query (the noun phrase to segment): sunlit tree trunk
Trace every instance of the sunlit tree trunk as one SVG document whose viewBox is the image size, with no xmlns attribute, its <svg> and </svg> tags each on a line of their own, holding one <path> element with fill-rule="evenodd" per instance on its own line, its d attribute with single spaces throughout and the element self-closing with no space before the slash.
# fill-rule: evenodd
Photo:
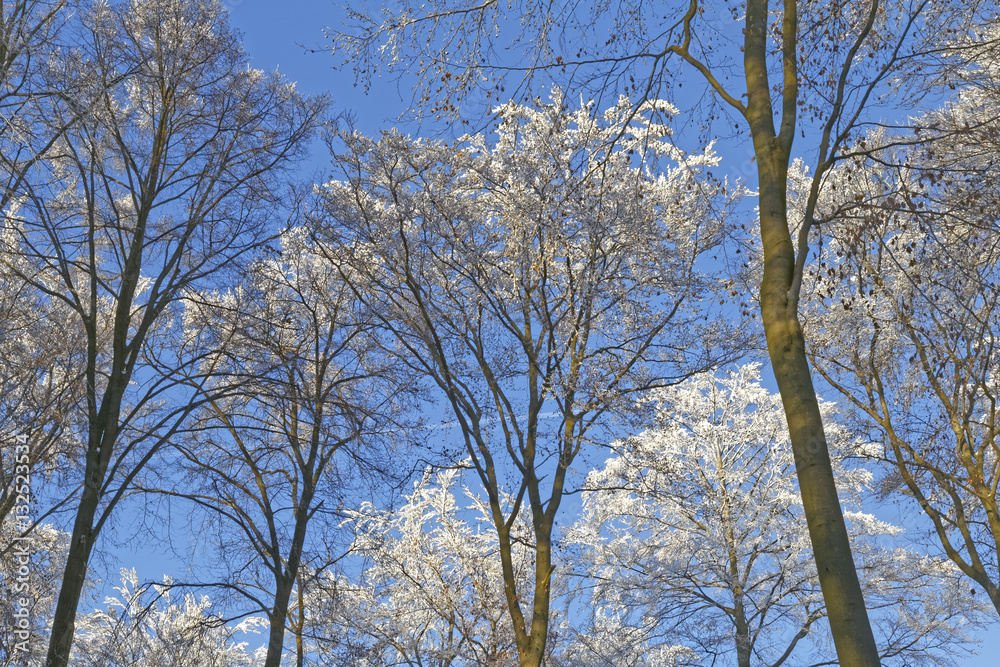
<svg viewBox="0 0 1000 667">
<path fill-rule="evenodd" d="M 745 70 L 748 93 L 746 112 L 758 167 L 760 233 L 765 264 L 760 291 L 760 307 L 770 359 L 786 415 L 803 504 L 830 625 L 840 664 L 847 667 L 880 665 L 880 660 L 865 605 L 837 492 L 816 393 L 811 378 L 798 311 L 797 285 L 803 279 L 788 225 L 787 206 L 787 172 L 796 125 L 797 81 L 795 60 L 798 56 L 795 38 L 797 8 L 794 0 L 785 0 L 783 105 L 780 132 L 776 132 L 767 69 L 768 0 L 750 0 L 747 4 L 745 50 Z"/>
</svg>

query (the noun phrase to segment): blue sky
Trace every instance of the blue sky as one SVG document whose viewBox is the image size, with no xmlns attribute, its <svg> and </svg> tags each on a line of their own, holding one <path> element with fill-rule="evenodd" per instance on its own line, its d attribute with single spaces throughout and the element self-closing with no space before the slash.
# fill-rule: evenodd
<svg viewBox="0 0 1000 667">
<path fill-rule="evenodd" d="M 298 0 L 283 3 L 260 0 L 230 0 L 224 3 L 230 10 L 231 22 L 243 32 L 245 47 L 252 57 L 253 67 L 270 70 L 276 67 L 291 80 L 296 81 L 301 91 L 308 93 L 330 92 L 336 113 L 347 112 L 353 114 L 357 128 L 369 134 L 397 125 L 396 118 L 404 109 L 410 91 L 399 88 L 401 84 L 391 79 L 375 80 L 369 95 L 353 85 L 353 73 L 333 71 L 336 60 L 320 51 L 324 41 L 322 29 L 326 26 L 336 25 L 343 12 L 336 3 L 326 0 Z M 962 667 L 985 667 L 998 664 L 997 654 L 1000 650 L 1000 634 L 995 627 L 988 641 L 984 643 L 979 657 L 961 660 Z M 305 168 L 319 179 L 325 179 L 329 171 L 325 148 L 317 141 L 312 160 Z M 723 153 L 730 166 L 728 171 L 741 172 L 739 165 L 748 164 L 746 149 Z M 141 574 L 158 578 L 157 574 L 146 568 L 157 567 L 148 561 Z M 403 129 L 413 132 L 415 128 L 411 126 Z M 309 53 L 306 49 L 316 49 L 317 53 Z"/>
<path fill-rule="evenodd" d="M 223 0 L 230 11 L 231 22 L 243 32 L 245 48 L 251 56 L 253 66 L 266 70 L 277 68 L 292 81 L 296 81 L 300 91 L 311 94 L 329 93 L 333 99 L 335 113 L 348 112 L 354 114 L 358 129 L 371 134 L 396 125 L 396 119 L 406 108 L 395 82 L 390 80 L 376 80 L 369 95 L 365 95 L 360 87 L 355 87 L 352 73 L 334 71 L 335 58 L 319 51 L 324 45 L 323 27 L 336 24 L 343 10 L 329 0 L 300 0 L 284 3 L 260 0 Z M 305 49 L 316 49 L 314 54 Z"/>
</svg>

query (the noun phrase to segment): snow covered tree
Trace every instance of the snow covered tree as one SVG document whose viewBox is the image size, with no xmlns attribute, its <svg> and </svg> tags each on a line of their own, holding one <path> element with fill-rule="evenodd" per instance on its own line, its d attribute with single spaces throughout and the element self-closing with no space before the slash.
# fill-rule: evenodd
<svg viewBox="0 0 1000 667">
<path fill-rule="evenodd" d="M 64 303 L 50 300 L 33 286 L 8 273 L 0 277 L 0 522 L 4 522 L 14 507 L 17 494 L 13 492 L 18 464 L 26 465 L 33 492 L 40 491 L 45 481 L 54 477 L 66 477 L 66 472 L 80 452 L 85 389 L 83 380 L 85 340 L 80 331 L 66 331 L 63 325 L 73 313 Z M 6 551 L 11 543 L 0 542 L 0 552 Z M 18 437 L 24 448 L 17 449 Z"/>
<path fill-rule="evenodd" d="M 70 314 L 64 304 L 47 302 L 45 294 L 0 263 L 0 438 L 0 523 L 13 506 L 14 496 L 10 492 L 15 451 L 9 445 L 17 435 L 31 437 L 28 466 L 37 486 L 66 460 L 63 456 L 79 444 L 78 404 L 83 394 L 81 352 L 85 347 L 79 336 L 66 335 L 61 326 Z M 18 0 L 0 5 L 0 191 L 0 210 L 16 209 L 24 182 L 68 126 L 47 124 L 44 111 L 53 95 L 73 96 L 80 82 L 71 82 L 68 88 L 54 88 L 46 75 L 53 64 L 51 56 L 59 47 L 61 38 L 77 3 L 66 0 Z M 6 228 L 0 232 L 9 236 L 0 245 L 14 240 Z M 0 551 L 10 545 L 2 543 Z"/>
<path fill-rule="evenodd" d="M 256 634 L 263 620 L 259 618 L 249 618 L 237 625 L 226 625 L 223 620 L 210 614 L 211 603 L 207 597 L 196 598 L 188 593 L 180 602 L 172 599 L 170 579 L 165 579 L 162 586 L 141 584 L 135 570 L 122 569 L 121 585 L 116 587 L 117 596 L 105 598 L 106 609 L 94 611 L 79 618 L 78 636 L 70 664 L 74 667 L 251 667 L 259 663 L 247 650 L 247 642 L 236 641 L 236 636 L 245 633 Z"/>
<path fill-rule="evenodd" d="M 265 667 L 280 665 L 287 623 L 296 607 L 292 605 L 301 568 L 316 576 L 339 557 L 336 534 L 347 497 L 382 479 L 386 447 L 393 447 L 409 392 L 368 333 L 372 320 L 338 272 L 315 247 L 304 229 L 294 228 L 282 233 L 280 250 L 249 265 L 245 283 L 227 292 L 210 292 L 188 300 L 184 326 L 206 346 L 205 367 L 211 367 L 212 377 L 206 391 L 214 395 L 199 412 L 189 435 L 176 439 L 164 467 L 164 485 L 175 479 L 178 468 L 188 472 L 180 485 L 157 490 L 192 502 L 200 508 L 192 522 L 204 524 L 199 537 L 211 542 L 197 546 L 218 554 L 221 584 L 268 617 L 270 628 Z M 299 661 L 303 650 L 301 636 L 296 634 Z"/>
<path fill-rule="evenodd" d="M 73 97 L 79 92 L 81 81 L 62 81 L 54 86 L 47 75 L 54 62 L 52 58 L 59 48 L 67 25 L 80 4 L 74 0 L 14 0 L 0 6 L 0 115 L 0 181 L 0 210 L 4 209 L 23 192 L 22 183 L 39 161 L 44 158 L 58 138 L 78 119 L 78 115 L 69 116 L 64 123 L 49 124 L 44 111 L 48 99 L 54 96 Z"/>
<path fill-rule="evenodd" d="M 875 152 L 871 161 L 861 145 L 856 159 L 831 173 L 824 185 L 818 213 L 825 221 L 821 231 L 815 288 L 809 293 L 808 324 L 815 342 L 811 356 L 816 368 L 844 397 L 858 423 L 884 445 L 878 456 L 891 466 L 882 488 L 887 497 L 898 492 L 915 499 L 930 525 L 932 551 L 943 551 L 986 595 L 1000 614 L 1000 499 L 997 494 L 1000 477 L 1000 416 L 998 412 L 1000 353 L 1000 251 L 996 242 L 1000 229 L 993 213 L 999 204 L 1000 174 L 996 161 L 1000 123 L 1000 90 L 995 26 L 973 41 L 993 43 L 964 74 L 963 88 L 941 108 L 916 121 L 923 130 L 886 137 L 906 147 Z"/>
<path fill-rule="evenodd" d="M 487 496 L 520 664 L 538 666 L 546 649 L 554 571 L 553 532 L 572 469 L 595 431 L 604 427 L 611 416 L 631 408 L 634 392 L 669 383 L 726 358 L 722 343 L 739 343 L 739 335 L 722 327 L 705 298 L 723 282 L 701 272 L 698 260 L 720 241 L 730 191 L 707 173 L 718 161 L 710 149 L 688 155 L 672 144 L 670 129 L 660 121 L 674 111 L 667 103 L 649 103 L 637 116 L 626 98 L 600 116 L 588 104 L 574 110 L 557 90 L 549 106 L 505 106 L 494 136 L 472 135 L 455 146 L 388 133 L 377 141 L 348 131 L 338 137 L 346 149 L 336 157 L 343 178 L 324 185 L 325 217 L 317 221 L 317 231 L 333 261 L 380 320 L 395 358 L 437 391 L 457 425 L 461 446 L 440 453 L 451 462 L 468 456 Z M 532 525 L 533 573 L 526 591 L 515 572 L 512 528 L 525 505 Z M 508 508 L 502 501 L 505 493 L 514 499 Z"/>
<path fill-rule="evenodd" d="M 900 100 L 905 114 L 928 89 L 928 74 L 940 75 L 941 55 L 952 50 L 955 36 L 974 36 L 976 26 L 995 21 L 995 3 L 892 0 L 749 0 L 742 2 L 699 0 L 651 5 L 640 0 L 609 3 L 496 2 L 476 0 L 407 0 L 384 4 L 378 11 L 364 2 L 349 5 L 344 28 L 328 30 L 332 49 L 367 84 L 380 69 L 412 78 L 414 112 L 453 117 L 497 102 L 527 100 L 553 81 L 583 89 L 588 96 L 632 95 L 636 109 L 655 97 L 698 104 L 702 130 L 713 136 L 723 127 L 743 136 L 757 176 L 759 239 L 764 258 L 757 298 L 771 362 L 786 413 L 804 508 L 841 664 L 876 667 L 879 661 L 838 497 L 799 313 L 818 189 L 827 171 L 849 156 L 852 144 L 867 123 L 898 123 L 891 105 Z M 811 192 L 796 239 L 789 230 L 788 167 L 798 154 L 814 161 Z M 692 95 L 692 77 L 705 84 Z"/>
<path fill-rule="evenodd" d="M 779 398 L 759 385 L 759 365 L 751 364 L 721 376 L 702 375 L 675 387 L 652 391 L 647 400 L 656 405 L 654 427 L 617 445 L 617 455 L 588 476 L 584 515 L 566 537 L 579 548 L 592 589 L 594 620 L 578 641 L 614 664 L 651 664 L 634 647 L 617 645 L 625 653 L 612 657 L 607 648 L 628 635 L 640 647 L 661 646 L 678 656 L 678 644 L 705 663 L 740 666 L 815 664 L 832 658 L 824 620 L 826 613 L 793 475 L 794 465 Z M 928 558 L 887 544 L 900 530 L 859 509 L 872 481 L 872 473 L 857 464 L 873 445 L 854 439 L 833 417 L 833 405 L 822 405 L 840 491 L 883 664 L 952 664 L 957 649 L 970 638 L 963 633 L 983 621 L 983 609 L 969 593 L 956 568 L 945 559 Z"/>
<path fill-rule="evenodd" d="M 0 543 L 6 547 L 0 555 L 0 664 L 4 667 L 21 667 L 42 665 L 44 660 L 45 639 L 48 635 L 48 627 L 56 601 L 70 535 L 48 524 L 40 524 L 27 531 L 10 516 L 0 524 Z"/>
<path fill-rule="evenodd" d="M 359 664 L 377 665 L 478 666 L 504 667 L 517 661 L 517 647 L 503 589 L 504 579 L 496 554 L 499 548 L 497 532 L 491 527 L 490 506 L 463 484 L 460 496 L 455 492 L 462 475 L 457 468 L 432 474 L 428 470 L 401 505 L 390 510 L 378 510 L 369 504 L 349 514 L 357 534 L 352 553 L 370 563 L 359 576 L 327 576 L 325 591 L 317 590 L 309 599 L 311 633 L 317 640 L 317 652 L 322 664 L 347 666 Z M 529 586 L 533 567 L 530 542 L 532 529 L 523 512 L 512 525 L 514 573 L 520 588 Z M 509 508 L 512 498 L 504 497 L 504 506 Z"/>
<path fill-rule="evenodd" d="M 181 298 L 219 276 L 271 235 L 268 218 L 280 203 L 281 173 L 302 151 L 323 110 L 321 101 L 306 99 L 279 77 L 248 68 L 237 34 L 227 24 L 224 10 L 216 0 L 136 0 L 127 4 L 93 3 L 80 11 L 72 25 L 73 45 L 54 50 L 45 74 L 52 90 L 75 90 L 73 95 L 49 95 L 40 114 L 50 127 L 67 128 L 21 183 L 5 213 L 0 256 L 5 270 L 51 300 L 63 303 L 72 314 L 61 326 L 83 340 L 86 422 L 73 488 L 78 487 L 69 552 L 53 622 L 47 665 L 63 667 L 69 658 L 76 612 L 97 537 L 141 470 L 197 403 L 183 385 L 198 384 L 190 348 L 175 346 Z"/>
</svg>

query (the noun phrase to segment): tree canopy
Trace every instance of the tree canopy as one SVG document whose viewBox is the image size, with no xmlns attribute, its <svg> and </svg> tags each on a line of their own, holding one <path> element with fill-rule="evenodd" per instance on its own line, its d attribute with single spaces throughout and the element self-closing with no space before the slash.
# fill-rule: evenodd
<svg viewBox="0 0 1000 667">
<path fill-rule="evenodd" d="M 410 114 L 422 123 L 366 136 L 327 96 L 309 97 L 279 73 L 254 69 L 225 7 L 217 0 L 27 0 L 0 5 L 0 180 L 0 658 L 4 665 L 239 665 L 630 666 L 957 665 L 1000 612 L 997 391 L 997 33 L 996 4 L 897 0 L 697 0 L 663 5 L 442 0 L 348 7 L 341 29 L 328 30 L 329 47 L 367 88 L 388 72 L 412 95 Z M 320 177 L 301 165 L 325 146 L 330 168 Z M 155 573 L 127 549 L 156 551 Z"/>
</svg>

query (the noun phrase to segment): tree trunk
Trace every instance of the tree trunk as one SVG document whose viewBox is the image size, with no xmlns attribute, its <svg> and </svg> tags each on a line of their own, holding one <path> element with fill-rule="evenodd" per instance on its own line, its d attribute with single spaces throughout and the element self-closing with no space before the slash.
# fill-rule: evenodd
<svg viewBox="0 0 1000 667">
<path fill-rule="evenodd" d="M 267 653 L 263 667 L 280 667 L 283 648 L 283 643 L 291 593 L 297 580 L 309 517 L 308 508 L 312 506 L 314 490 L 310 483 L 303 491 L 295 513 L 296 522 L 287 563 L 283 568 L 280 557 L 276 555 L 275 572 L 276 587 L 273 607 L 269 617 L 269 637 Z M 278 544 L 273 545 L 276 554 L 280 553 Z"/>
<path fill-rule="evenodd" d="M 279 578 L 276 590 L 273 607 L 269 616 L 269 637 L 266 657 L 264 663 L 264 667 L 279 667 L 282 655 L 285 626 L 291 591 L 293 587 L 294 577 L 289 577 L 286 571 L 284 577 Z"/>
<path fill-rule="evenodd" d="M 760 222 L 765 261 L 761 292 L 761 313 L 770 358 L 786 415 L 803 505 L 829 621 L 840 664 L 845 667 L 876 667 L 880 662 L 852 555 L 845 523 L 837 492 L 817 398 L 812 382 L 796 306 L 791 300 L 795 263 L 795 255 L 787 223 L 786 188 L 788 153 L 775 146 L 774 138 L 757 149 L 760 196 Z"/>
<path fill-rule="evenodd" d="M 734 605 L 735 641 L 737 656 L 737 663 L 738 667 L 750 667 L 751 661 L 751 645 L 749 627 L 746 619 L 745 608 L 742 593 L 737 598 Z"/>
<path fill-rule="evenodd" d="M 533 593 L 532 616 L 530 632 L 526 626 L 526 620 L 522 609 L 513 562 L 513 543 L 500 511 L 499 501 L 493 502 L 494 498 L 500 498 L 497 494 L 491 493 L 491 509 L 494 515 L 494 524 L 497 529 L 504 582 L 504 592 L 513 625 L 519 667 L 540 667 L 546 646 L 548 623 L 549 587 L 547 581 L 541 582 L 543 568 L 547 573 L 551 567 L 550 534 L 535 532 L 536 544 L 535 583 Z"/>
<path fill-rule="evenodd" d="M 75 519 L 62 583 L 53 617 L 52 628 L 46 661 L 46 667 L 67 667 L 74 637 L 76 615 L 85 583 L 89 560 L 94 541 L 93 524 L 99 504 L 103 476 L 95 461 L 89 468 Z"/>
<path fill-rule="evenodd" d="M 530 658 L 527 662 L 522 658 L 522 667 L 540 667 L 546 648 L 549 625 L 552 565 L 552 554 L 551 535 L 553 526 L 550 518 L 546 514 L 538 530 L 536 528 L 535 574 L 533 616 L 530 651 L 525 654 Z M 549 503 L 557 502 L 554 498 Z"/>
<path fill-rule="evenodd" d="M 554 495 L 550 501 L 549 512 L 542 512 L 537 490 L 538 480 L 532 476 L 530 482 L 533 510 L 532 519 L 536 543 L 531 627 L 528 631 L 517 588 L 517 578 L 513 563 L 513 541 L 504 520 L 495 486 L 491 490 L 490 497 L 495 526 L 498 532 L 506 601 L 513 624 L 519 667 L 540 667 L 546 648 L 549 625 L 549 613 L 551 601 L 552 545 L 551 537 L 554 524 L 553 519 L 560 498 Z"/>
<path fill-rule="evenodd" d="M 832 635 L 840 664 L 844 667 L 877 667 L 880 662 L 852 555 L 831 465 L 817 397 L 811 379 L 802 330 L 798 318 L 796 250 L 789 231 L 787 212 L 787 172 L 796 128 L 798 97 L 797 0 L 785 0 L 782 41 L 783 69 L 780 130 L 776 131 L 771 86 L 767 77 L 769 0 L 749 0 L 747 4 L 744 52 L 744 68 L 748 95 L 745 113 L 750 129 L 758 170 L 760 232 L 764 261 L 760 298 L 761 315 L 770 358 L 786 417 L 804 509 Z"/>
</svg>

